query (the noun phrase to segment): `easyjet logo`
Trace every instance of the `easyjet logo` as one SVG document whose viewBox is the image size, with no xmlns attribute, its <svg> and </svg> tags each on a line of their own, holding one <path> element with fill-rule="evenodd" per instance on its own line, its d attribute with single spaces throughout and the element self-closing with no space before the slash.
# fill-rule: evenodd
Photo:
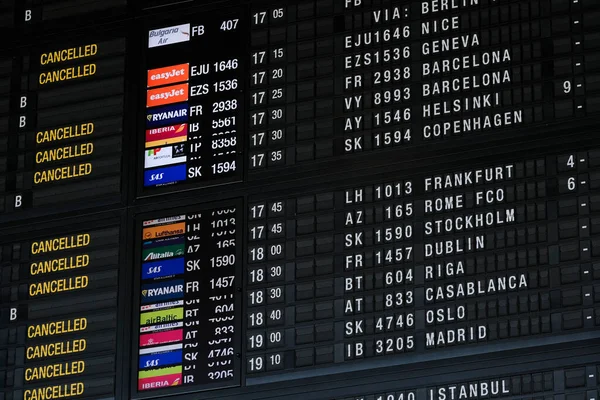
<svg viewBox="0 0 600 400">
<path fill-rule="evenodd" d="M 149 90 L 147 92 L 147 107 L 151 107 L 169 104 L 186 101 L 188 100 L 188 83 Z"/>
<path fill-rule="evenodd" d="M 182 64 L 165 67 L 149 70 L 148 73 L 147 87 L 153 87 L 187 81 L 189 78 L 189 64 L 185 63 L 187 64 Z"/>
</svg>

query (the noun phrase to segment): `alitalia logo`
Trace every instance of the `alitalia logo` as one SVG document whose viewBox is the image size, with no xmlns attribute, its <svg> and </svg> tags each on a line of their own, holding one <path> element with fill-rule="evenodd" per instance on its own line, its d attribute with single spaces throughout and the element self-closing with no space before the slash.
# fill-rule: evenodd
<svg viewBox="0 0 600 400">
<path fill-rule="evenodd" d="M 179 257 L 184 255 L 184 244 L 177 244 L 179 245 L 174 245 L 147 249 L 143 251 L 143 260 L 148 261 L 164 259 L 172 257 Z"/>
</svg>

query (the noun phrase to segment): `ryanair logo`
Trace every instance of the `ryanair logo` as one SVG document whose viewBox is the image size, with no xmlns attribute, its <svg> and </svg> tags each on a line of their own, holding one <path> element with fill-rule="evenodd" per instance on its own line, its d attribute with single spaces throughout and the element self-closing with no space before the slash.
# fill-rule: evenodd
<svg viewBox="0 0 600 400">
<path fill-rule="evenodd" d="M 167 300 L 182 299 L 184 295 L 184 282 L 182 279 L 178 279 L 158 284 L 151 284 L 143 285 L 141 293 L 142 295 L 142 303 L 161 302 Z"/>
</svg>

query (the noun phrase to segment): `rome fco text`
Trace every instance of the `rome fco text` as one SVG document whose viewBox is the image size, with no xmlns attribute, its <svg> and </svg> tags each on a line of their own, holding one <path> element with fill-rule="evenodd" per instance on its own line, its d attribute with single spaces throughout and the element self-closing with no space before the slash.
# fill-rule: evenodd
<svg viewBox="0 0 600 400">
<path fill-rule="evenodd" d="M 478 33 L 471 33 L 427 40 L 427 36 L 436 33 L 457 31 L 460 27 L 459 17 L 455 16 L 421 22 L 421 35 L 424 39 L 421 48 L 421 54 L 425 60 L 421 66 L 422 86 L 422 96 L 426 103 L 422 104 L 422 118 L 430 120 L 455 115 L 464 115 L 464 117 L 440 122 L 428 123 L 424 125 L 421 132 L 424 139 L 441 138 L 451 135 L 456 135 L 505 127 L 523 122 L 523 110 L 490 111 L 492 109 L 502 107 L 501 88 L 513 81 L 509 67 L 513 57 L 508 49 L 470 50 L 481 48 L 481 39 Z M 427 15 L 453 9 L 478 5 L 478 0 L 455 0 L 441 1 L 434 0 L 422 2 L 422 14 Z M 438 100 L 440 96 L 453 94 L 460 97 L 443 98 Z M 477 70 L 483 67 L 487 68 L 483 73 Z M 455 55 L 458 51 L 469 54 Z"/>
</svg>

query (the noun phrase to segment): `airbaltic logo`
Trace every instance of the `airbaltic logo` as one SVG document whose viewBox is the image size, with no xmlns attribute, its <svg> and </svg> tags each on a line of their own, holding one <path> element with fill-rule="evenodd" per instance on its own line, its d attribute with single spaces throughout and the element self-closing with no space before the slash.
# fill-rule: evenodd
<svg viewBox="0 0 600 400">
<path fill-rule="evenodd" d="M 149 48 L 164 46 L 169 45 L 177 43 L 186 42 L 190 40 L 190 23 L 180 25 L 157 29 L 149 31 L 148 49 Z"/>
</svg>

